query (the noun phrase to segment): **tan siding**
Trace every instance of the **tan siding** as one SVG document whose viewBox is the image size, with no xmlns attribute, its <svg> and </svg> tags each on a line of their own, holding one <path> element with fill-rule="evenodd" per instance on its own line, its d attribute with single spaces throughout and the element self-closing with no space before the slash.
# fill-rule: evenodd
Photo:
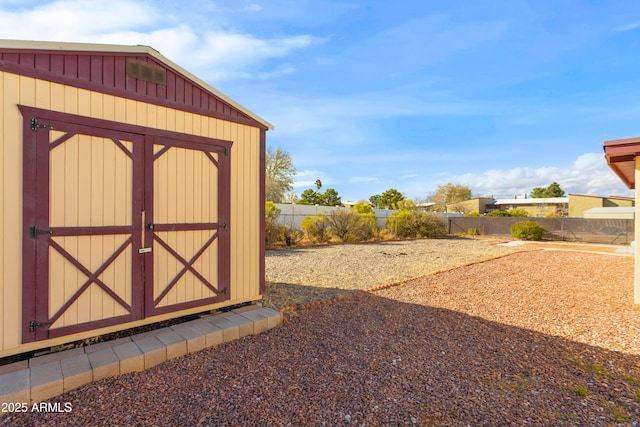
<svg viewBox="0 0 640 427">
<path fill-rule="evenodd" d="M 21 346 L 21 302 L 22 158 L 22 118 L 15 105 L 20 104 L 142 126 L 150 126 L 177 132 L 191 132 L 197 135 L 233 141 L 231 160 L 231 301 L 215 305 L 220 306 L 259 298 L 259 218 L 254 214 L 259 211 L 259 131 L 255 128 L 76 88 L 0 72 L 0 89 L 3 95 L 0 107 L 0 205 L 0 230 L 2 234 L 0 244 L 0 319 L 4 325 L 0 333 L 0 354 L 14 354 L 16 348 L 37 348 L 35 344 Z M 113 143 L 94 138 L 79 144 L 84 137 L 75 137 L 53 150 L 51 182 L 52 191 L 69 205 L 67 209 L 55 206 L 51 213 L 52 224 L 68 225 L 130 224 L 132 214 L 130 181 L 132 170 L 131 160 Z M 165 153 L 164 168 L 182 167 L 193 172 L 189 175 L 196 183 L 188 190 L 189 176 L 164 184 L 166 177 L 157 177 L 161 187 L 173 190 L 173 195 L 160 193 L 158 203 L 175 206 L 163 220 L 185 218 L 189 221 L 209 217 L 217 211 L 217 198 L 213 196 L 214 181 L 211 161 L 200 154 L 172 149 Z M 67 325 L 123 314 L 124 310 L 94 283 L 55 325 Z M 67 250 L 95 269 L 123 242 L 126 236 L 109 236 L 105 238 L 57 237 L 57 241 Z M 52 250 L 51 276 L 64 277 L 64 286 L 57 292 L 51 292 L 51 312 L 62 306 L 87 279 L 76 267 Z M 123 278 L 131 277 L 131 246 L 100 277 L 103 282 L 126 301 L 131 302 L 130 284 Z M 166 298 L 169 303 L 187 299 L 214 296 L 189 272 Z M 188 259 L 208 238 L 208 232 L 192 232 L 181 236 L 160 233 Z M 163 265 L 158 274 L 159 282 L 168 283 L 182 267 L 159 248 L 156 254 L 156 265 Z M 212 273 L 217 269 L 217 245 L 214 244 L 195 264 L 197 270 Z M 82 197 L 86 193 L 95 194 L 101 188 L 104 198 Z M 84 333 L 49 342 L 60 342 L 91 333 Z M 122 144 L 132 150 L 132 143 L 124 140 Z M 118 174 L 107 173 L 114 164 Z M 113 327 L 104 330 L 117 330 L 121 327 Z M 196 312 L 192 309 L 183 312 Z"/>
<path fill-rule="evenodd" d="M 20 78 L 20 100 L 28 105 L 35 105 L 35 98 L 36 100 L 35 91 L 35 80 L 31 79 L 24 78 Z"/>
<path fill-rule="evenodd" d="M 102 104 L 103 118 L 106 120 L 115 121 L 115 97 L 110 95 L 102 95 Z"/>
<path fill-rule="evenodd" d="M 78 90 L 79 89 L 67 86 L 64 86 L 64 92 L 63 96 L 64 102 L 64 106 L 62 111 L 72 114 L 78 114 Z"/>
<path fill-rule="evenodd" d="M 36 80 L 36 102 L 35 106 L 39 108 L 46 109 L 50 109 L 52 100 L 51 89 L 51 85 L 47 82 L 40 80 Z"/>
<path fill-rule="evenodd" d="M 65 111 L 66 113 L 65 106 L 65 101 L 66 87 L 60 84 L 53 83 L 50 84 L 51 104 L 51 109 L 55 111 Z"/>
<path fill-rule="evenodd" d="M 2 192 L 3 214 L 2 230 L 3 260 L 2 281 L 0 285 L 3 310 L 3 337 L 2 348 L 16 346 L 20 343 L 21 335 L 21 302 L 22 289 L 20 285 L 21 281 L 21 263 L 22 197 L 22 146 L 19 142 L 22 137 L 22 119 L 16 105 L 20 103 L 20 90 L 23 86 L 17 76 L 5 72 L 1 89 L 3 93 L 2 117 L 5 123 L 16 123 L 15 127 L 3 125 L 0 130 L 2 134 L 2 173 L 3 179 Z"/>
<path fill-rule="evenodd" d="M 104 95 L 99 93 L 91 92 L 89 93 L 90 100 L 90 109 L 92 117 L 105 117 L 104 112 L 103 107 L 104 109 L 103 101 Z"/>
</svg>

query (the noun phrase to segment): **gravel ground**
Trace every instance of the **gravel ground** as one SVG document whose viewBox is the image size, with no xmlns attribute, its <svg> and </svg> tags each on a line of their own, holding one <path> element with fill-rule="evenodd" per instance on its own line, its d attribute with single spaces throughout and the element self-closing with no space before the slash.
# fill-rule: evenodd
<svg viewBox="0 0 640 427">
<path fill-rule="evenodd" d="M 0 425 L 48 425 L 284 426 L 515 425 L 634 425 L 640 418 L 640 314 L 632 305 L 633 257 L 591 253 L 539 250 L 519 253 L 423 277 L 372 292 L 357 292 L 336 302 L 300 311 L 283 327 L 166 362 L 150 370 L 102 380 L 56 398 L 52 402 L 71 403 L 74 412 L 63 414 L 27 413 L 0 419 Z"/>
<path fill-rule="evenodd" d="M 499 245 L 509 241 L 492 238 L 451 238 L 445 239 L 398 241 L 353 245 L 335 245 L 310 248 L 270 250 L 266 254 L 266 272 L 267 290 L 264 301 L 264 305 L 279 308 L 291 304 L 306 304 L 320 300 L 327 300 L 354 290 L 367 290 L 380 285 L 402 281 L 473 262 L 497 257 L 524 249 L 523 247 Z"/>
</svg>

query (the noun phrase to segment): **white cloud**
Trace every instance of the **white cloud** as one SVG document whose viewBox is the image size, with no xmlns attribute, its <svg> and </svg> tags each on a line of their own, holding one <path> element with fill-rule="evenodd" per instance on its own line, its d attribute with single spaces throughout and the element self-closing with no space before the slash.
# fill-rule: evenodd
<svg viewBox="0 0 640 427">
<path fill-rule="evenodd" d="M 251 4 L 249 4 L 244 7 L 243 10 L 251 12 L 258 12 L 262 10 L 263 8 L 263 7 L 257 4 L 253 3 Z"/>
<path fill-rule="evenodd" d="M 510 169 L 495 169 L 477 173 L 469 173 L 461 175 L 448 177 L 447 181 L 468 185 L 476 195 L 502 198 L 529 193 L 536 187 L 545 187 L 554 182 L 558 182 L 567 194 L 588 194 L 602 196 L 618 195 L 625 196 L 633 196 L 633 191 L 627 189 L 607 165 L 603 155 L 596 153 L 587 153 L 580 155 L 567 169 L 553 166 L 537 168 L 518 167 Z"/>
<path fill-rule="evenodd" d="M 405 175 L 399 176 L 399 179 L 406 180 L 415 178 L 419 176 L 418 174 L 409 174 Z"/>
<path fill-rule="evenodd" d="M 319 178 L 322 182 L 324 188 L 325 184 L 325 175 L 322 171 L 306 169 L 307 170 L 299 170 L 297 171 L 293 185 L 294 188 L 298 188 L 302 187 L 306 189 L 307 188 L 315 188 L 315 181 Z"/>
<path fill-rule="evenodd" d="M 223 80 L 256 79 L 266 80 L 292 74 L 296 69 L 290 65 L 271 66 L 267 61 L 292 55 L 296 50 L 304 49 L 319 40 L 308 34 L 286 36 L 274 38 L 261 38 L 249 33 L 229 29 L 195 26 L 183 23 L 174 15 L 161 13 L 160 9 L 143 2 L 120 0 L 111 0 L 107 9 L 99 2 L 84 0 L 62 0 L 43 5 L 9 11 L 0 9 L 0 38 L 70 42 L 83 42 L 130 45 L 148 45 L 203 79 L 215 83 Z M 258 5 L 250 4 L 245 7 L 252 11 L 258 10 Z"/>
<path fill-rule="evenodd" d="M 106 32 L 114 32 L 135 27 L 141 27 L 152 24 L 157 18 L 157 9 L 148 7 L 141 3 L 119 0 L 111 0 L 107 9 L 101 2 L 82 0 L 63 0 L 35 7 L 31 9 L 22 9 L 11 12 L 4 11 L 0 16 L 0 37 L 31 40 L 36 39 L 59 41 L 92 41 Z M 128 44 L 137 44 L 130 41 Z"/>
<path fill-rule="evenodd" d="M 276 69 L 269 71 L 265 72 L 261 72 L 257 74 L 257 78 L 261 80 L 268 80 L 293 74 L 296 70 L 295 67 L 286 64 L 280 66 Z"/>
<path fill-rule="evenodd" d="M 638 28 L 640 28 L 640 20 L 639 22 L 635 22 L 621 25 L 618 26 L 613 29 L 614 32 L 624 32 L 634 30 Z"/>
</svg>

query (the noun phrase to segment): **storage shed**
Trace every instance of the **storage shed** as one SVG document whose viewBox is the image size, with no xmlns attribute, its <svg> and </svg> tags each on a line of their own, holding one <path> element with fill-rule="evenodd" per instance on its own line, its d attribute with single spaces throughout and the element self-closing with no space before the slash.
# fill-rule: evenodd
<svg viewBox="0 0 640 427">
<path fill-rule="evenodd" d="M 30 351 L 207 310 L 259 300 L 264 292 L 264 171 L 266 131 L 273 126 L 149 47 L 0 40 L 0 297 L 0 357 Z"/>
</svg>

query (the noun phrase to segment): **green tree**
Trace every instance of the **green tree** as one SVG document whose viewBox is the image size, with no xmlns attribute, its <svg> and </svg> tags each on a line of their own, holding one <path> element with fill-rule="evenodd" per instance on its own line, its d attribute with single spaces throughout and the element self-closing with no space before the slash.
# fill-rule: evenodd
<svg viewBox="0 0 640 427">
<path fill-rule="evenodd" d="M 322 183 L 320 179 L 317 179 L 315 182 L 316 189 L 319 191 L 322 187 Z"/>
<path fill-rule="evenodd" d="M 283 150 L 279 147 L 275 150 L 270 146 L 266 151 L 265 161 L 266 195 L 266 201 L 271 201 L 275 203 L 282 203 L 286 193 L 292 190 L 294 178 L 296 171 L 292 158 L 287 151 Z"/>
<path fill-rule="evenodd" d="M 450 182 L 443 185 L 439 185 L 431 197 L 431 201 L 435 203 L 434 210 L 438 212 L 447 212 L 447 205 L 461 202 L 470 199 L 472 195 L 471 189 L 467 186 L 459 184 L 454 184 Z"/>
<path fill-rule="evenodd" d="M 302 192 L 300 198 L 297 202 L 298 204 L 307 205 L 322 205 L 322 195 L 316 191 L 312 189 L 307 189 Z"/>
<path fill-rule="evenodd" d="M 379 199 L 380 201 L 381 195 L 377 194 L 369 197 L 369 202 L 376 208 L 380 208 Z"/>
<path fill-rule="evenodd" d="M 324 193 L 321 193 L 312 189 L 307 189 L 301 194 L 300 198 L 297 203 L 305 205 L 337 206 L 342 206 L 341 198 L 336 190 L 332 188 L 328 188 Z"/>
<path fill-rule="evenodd" d="M 342 205 L 341 198 L 336 190 L 332 188 L 328 188 L 322 195 L 322 204 L 325 206 L 340 206 Z"/>
<path fill-rule="evenodd" d="M 397 190 L 392 188 L 383 192 L 377 199 L 377 208 L 387 208 L 394 209 L 397 207 L 397 203 L 401 201 L 405 200 L 405 196 Z"/>
<path fill-rule="evenodd" d="M 544 198 L 561 197 L 565 197 L 565 191 L 561 189 L 560 185 L 556 182 L 552 182 L 548 187 L 538 187 L 534 188 L 530 194 L 531 198 Z"/>
</svg>

